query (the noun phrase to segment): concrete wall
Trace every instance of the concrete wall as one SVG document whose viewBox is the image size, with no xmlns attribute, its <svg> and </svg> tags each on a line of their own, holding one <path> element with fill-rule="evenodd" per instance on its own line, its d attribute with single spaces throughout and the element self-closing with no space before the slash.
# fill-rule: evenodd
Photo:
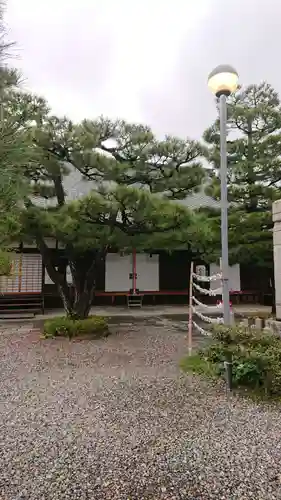
<svg viewBox="0 0 281 500">
<path fill-rule="evenodd" d="M 281 200 L 277 200 L 279 201 L 274 202 L 272 211 L 274 227 L 273 230 L 274 268 L 275 285 L 276 307 L 276 319 L 281 320 Z"/>
</svg>

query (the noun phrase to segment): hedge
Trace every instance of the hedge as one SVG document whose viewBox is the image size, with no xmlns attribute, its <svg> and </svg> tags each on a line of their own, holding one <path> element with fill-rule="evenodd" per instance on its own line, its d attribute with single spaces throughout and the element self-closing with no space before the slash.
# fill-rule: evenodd
<svg viewBox="0 0 281 500">
<path fill-rule="evenodd" d="M 70 338 L 82 336 L 90 336 L 96 338 L 108 335 L 109 331 L 108 326 L 108 322 L 106 318 L 101 316 L 91 316 L 85 319 L 74 320 L 65 316 L 61 316 L 45 321 L 43 331 L 45 338 L 64 337 L 68 337 Z"/>
<path fill-rule="evenodd" d="M 247 327 L 237 326 L 232 326 L 228 327 L 221 325 L 213 329 L 211 342 L 202 349 L 197 352 L 195 356 L 185 358 L 182 363 L 182 368 L 186 371 L 191 371 L 219 377 L 225 377 L 224 360 L 232 360 L 233 366 L 233 381 L 234 387 L 244 387 L 260 391 L 263 393 L 274 395 L 281 395 L 281 339 L 275 335 Z"/>
</svg>

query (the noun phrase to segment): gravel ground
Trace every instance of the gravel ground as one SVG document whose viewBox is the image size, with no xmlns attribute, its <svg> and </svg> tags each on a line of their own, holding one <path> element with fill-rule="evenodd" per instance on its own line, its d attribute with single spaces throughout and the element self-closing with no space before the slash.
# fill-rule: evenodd
<svg viewBox="0 0 281 500">
<path fill-rule="evenodd" d="M 259 405 L 242 399 L 227 399 L 222 387 L 211 386 L 199 379 L 180 374 L 178 362 L 186 350 L 186 327 L 165 320 L 132 325 L 115 325 L 113 335 L 105 340 L 94 341 L 40 340 L 38 332 L 27 329 L 0 331 L 0 376 L 1 398 L 0 433 L 0 500 L 88 500 L 111 499 L 118 500 L 239 499 L 272 500 L 281 498 L 281 413 L 277 408 Z"/>
</svg>

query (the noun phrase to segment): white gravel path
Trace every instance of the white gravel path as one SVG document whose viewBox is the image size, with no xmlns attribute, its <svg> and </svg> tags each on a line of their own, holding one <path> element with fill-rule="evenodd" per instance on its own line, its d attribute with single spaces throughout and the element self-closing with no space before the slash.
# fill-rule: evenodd
<svg viewBox="0 0 281 500">
<path fill-rule="evenodd" d="M 186 338 L 182 330 L 167 320 L 115 326 L 115 332 L 109 339 L 96 341 L 40 340 L 37 331 L 0 331 L 0 388 L 1 392 L 0 421 L 0 500 L 7 500 L 143 500 L 215 499 L 220 500 L 244 499 L 267 500 L 281 499 L 281 409 L 234 398 L 227 402 L 223 388 L 211 386 L 200 380 L 180 373 L 178 362 L 186 350 Z"/>
</svg>

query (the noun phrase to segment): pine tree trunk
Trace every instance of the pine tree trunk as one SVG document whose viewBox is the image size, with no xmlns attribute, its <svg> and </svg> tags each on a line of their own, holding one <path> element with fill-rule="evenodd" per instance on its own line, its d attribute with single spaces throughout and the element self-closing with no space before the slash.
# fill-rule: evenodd
<svg viewBox="0 0 281 500">
<path fill-rule="evenodd" d="M 92 303 L 93 296 L 94 290 L 94 285 L 93 285 L 91 290 L 89 290 L 85 291 L 78 295 L 72 309 L 72 316 L 77 319 L 84 319 L 88 317 Z"/>
<path fill-rule="evenodd" d="M 42 238 L 38 238 L 37 243 L 45 266 L 51 278 L 56 285 L 63 304 L 64 309 L 67 316 L 77 319 L 83 319 L 88 317 L 92 303 L 96 281 L 96 272 L 98 267 L 105 258 L 106 249 L 96 251 L 88 257 L 74 253 L 72 248 L 68 248 L 68 252 L 64 261 L 56 269 L 49 249 Z M 72 289 L 68 284 L 66 280 L 66 268 L 69 264 L 72 277 Z"/>
<path fill-rule="evenodd" d="M 104 256 L 104 252 L 98 250 L 92 257 L 85 270 L 85 260 L 80 258 L 74 259 L 76 258 L 69 259 L 69 264 L 71 271 L 74 290 L 74 297 L 72 309 L 72 316 L 77 319 L 84 319 L 88 317 L 91 308 L 96 282 L 96 272 L 97 268 Z"/>
<path fill-rule="evenodd" d="M 63 284 L 61 284 L 61 283 L 57 285 L 58 287 L 59 294 L 62 300 L 63 305 L 65 312 L 67 315 L 68 316 L 72 316 L 73 309 L 72 305 L 72 301 L 70 295 L 69 287 L 68 287 L 67 283 Z"/>
<path fill-rule="evenodd" d="M 67 283 L 65 274 L 66 270 L 66 262 L 60 262 L 58 267 L 56 268 L 52 258 L 52 253 L 46 244 L 44 238 L 37 234 L 36 239 L 37 246 L 41 254 L 43 263 L 49 275 L 53 282 L 57 287 L 60 296 L 62 300 L 63 305 L 65 312 L 68 316 L 72 316 L 72 299 L 69 287 Z"/>
<path fill-rule="evenodd" d="M 75 298 L 73 299 L 70 294 L 70 287 L 66 284 L 65 286 L 60 284 L 58 286 L 59 293 L 62 300 L 63 305 L 66 315 L 74 319 L 84 319 L 88 317 L 92 303 L 94 291 L 95 282 L 90 283 L 84 283 L 85 288 L 82 292 L 74 288 L 74 294 Z"/>
</svg>

